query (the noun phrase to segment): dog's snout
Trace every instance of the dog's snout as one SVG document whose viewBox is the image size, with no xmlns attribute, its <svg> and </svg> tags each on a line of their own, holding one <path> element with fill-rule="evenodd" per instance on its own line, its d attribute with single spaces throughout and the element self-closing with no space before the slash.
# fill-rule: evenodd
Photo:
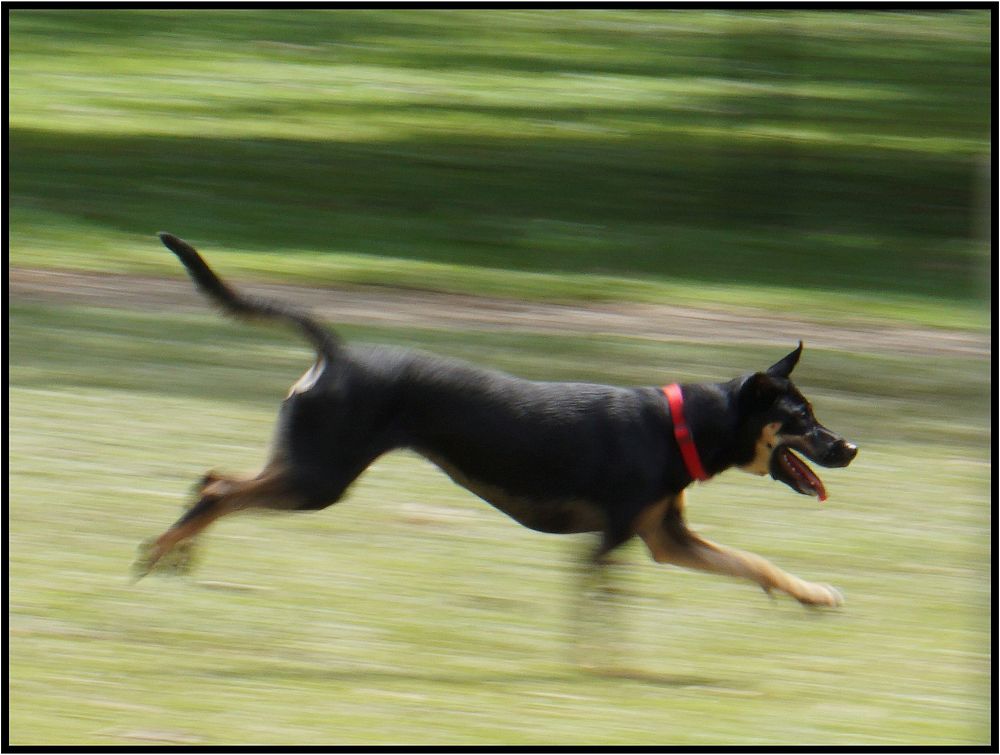
<svg viewBox="0 0 1000 755">
<path fill-rule="evenodd" d="M 846 466 L 851 463 L 858 453 L 858 446 L 845 440 L 840 440 L 832 446 L 822 462 L 829 466 Z"/>
<path fill-rule="evenodd" d="M 851 462 L 857 455 L 858 451 L 858 447 L 854 444 L 844 440 L 842 454 L 845 465 Z"/>
</svg>

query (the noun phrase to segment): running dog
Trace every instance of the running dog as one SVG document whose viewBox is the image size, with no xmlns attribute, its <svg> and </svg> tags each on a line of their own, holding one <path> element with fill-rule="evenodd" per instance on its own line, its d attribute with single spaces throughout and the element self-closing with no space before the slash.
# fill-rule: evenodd
<svg viewBox="0 0 1000 755">
<path fill-rule="evenodd" d="M 788 378 L 801 357 L 802 345 L 763 372 L 744 375 L 725 382 L 627 388 L 583 383 L 534 382 L 411 350 L 347 345 L 311 316 L 285 304 L 243 295 L 221 281 L 194 248 L 172 234 L 160 233 L 160 239 L 182 262 L 198 288 L 226 312 L 237 317 L 281 320 L 298 328 L 316 351 L 316 361 L 291 388 L 280 409 L 271 456 L 257 476 L 238 478 L 208 472 L 198 486 L 196 502 L 171 528 L 142 546 L 133 570 L 137 579 L 219 517 L 246 509 L 319 510 L 339 501 L 353 481 L 379 456 L 396 448 L 412 448 L 442 469 L 452 479 L 527 528 L 548 533 L 599 533 L 590 561 L 599 567 L 613 550 L 637 535 L 644 541 L 654 561 L 748 579 L 770 592 L 779 589 L 806 605 L 837 606 L 843 602 L 838 590 L 791 576 L 759 556 L 713 544 L 688 528 L 684 518 L 685 490 L 694 480 L 705 480 L 732 467 L 779 480 L 799 493 L 826 499 L 824 484 L 798 454 L 824 467 L 845 467 L 856 457 L 858 447 L 818 423 L 811 405 Z"/>
</svg>

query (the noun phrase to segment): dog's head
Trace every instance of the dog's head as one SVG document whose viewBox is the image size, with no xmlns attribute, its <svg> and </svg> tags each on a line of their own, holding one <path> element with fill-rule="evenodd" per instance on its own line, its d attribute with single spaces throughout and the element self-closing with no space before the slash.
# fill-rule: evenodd
<svg viewBox="0 0 1000 755">
<path fill-rule="evenodd" d="M 743 378 L 736 388 L 742 427 L 742 447 L 738 466 L 746 471 L 760 475 L 769 474 L 801 494 L 817 496 L 821 501 L 826 499 L 826 490 L 821 480 L 801 458 L 799 454 L 824 467 L 844 467 L 851 463 L 858 451 L 856 446 L 818 422 L 811 405 L 788 378 L 801 357 L 802 345 L 800 341 L 799 347 L 766 370 Z"/>
</svg>

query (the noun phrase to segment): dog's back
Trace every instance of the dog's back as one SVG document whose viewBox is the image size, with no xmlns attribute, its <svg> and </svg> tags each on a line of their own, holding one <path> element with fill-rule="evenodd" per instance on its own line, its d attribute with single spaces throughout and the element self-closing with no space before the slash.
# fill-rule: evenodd
<svg viewBox="0 0 1000 755">
<path fill-rule="evenodd" d="M 358 458 L 351 469 L 395 448 L 408 447 L 426 456 L 454 478 L 496 505 L 499 497 L 545 502 L 584 500 L 601 510 L 633 500 L 644 501 L 663 492 L 667 468 L 654 460 L 665 457 L 664 405 L 653 388 L 626 388 L 586 383 L 535 382 L 418 351 L 386 347 L 348 346 L 308 390 L 291 394 L 283 410 L 286 445 L 296 453 L 296 464 L 327 465 L 334 456 L 342 463 L 345 450 Z"/>
</svg>

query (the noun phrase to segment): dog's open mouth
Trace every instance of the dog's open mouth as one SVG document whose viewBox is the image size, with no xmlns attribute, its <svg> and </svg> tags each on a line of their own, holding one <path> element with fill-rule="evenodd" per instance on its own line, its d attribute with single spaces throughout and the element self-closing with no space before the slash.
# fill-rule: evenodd
<svg viewBox="0 0 1000 755">
<path fill-rule="evenodd" d="M 774 479 L 785 483 L 801 494 L 816 496 L 821 501 L 827 500 L 827 494 L 823 483 L 807 464 L 803 461 L 786 445 L 780 445 L 772 454 L 770 464 L 770 474 Z"/>
</svg>

